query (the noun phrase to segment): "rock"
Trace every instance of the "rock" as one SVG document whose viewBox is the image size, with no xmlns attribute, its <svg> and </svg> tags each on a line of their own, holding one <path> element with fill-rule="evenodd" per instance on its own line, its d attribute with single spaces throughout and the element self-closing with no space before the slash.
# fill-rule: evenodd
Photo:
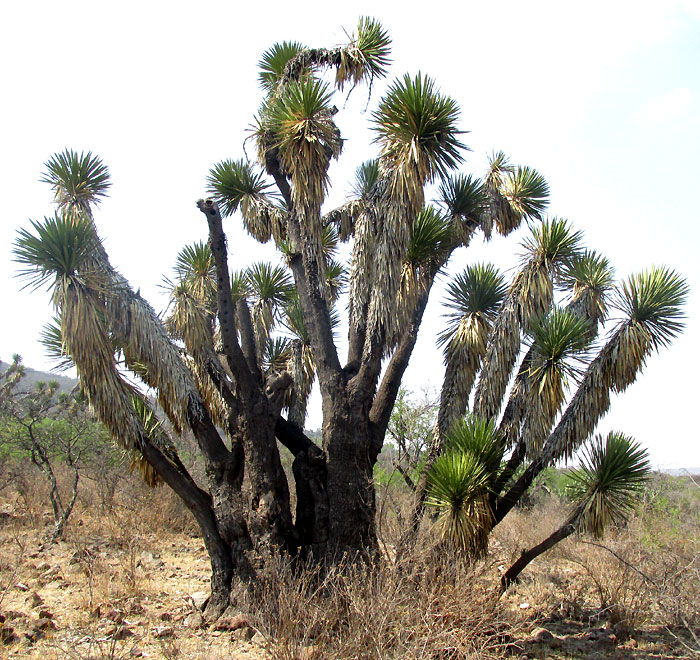
<svg viewBox="0 0 700 660">
<path fill-rule="evenodd" d="M 157 556 L 151 552 L 145 551 L 141 553 L 138 563 L 141 567 L 152 569 L 157 569 L 162 567 L 166 564 Z"/>
<path fill-rule="evenodd" d="M 30 603 L 32 608 L 36 608 L 44 604 L 44 600 L 37 592 L 33 592 L 28 599 Z"/>
<path fill-rule="evenodd" d="M 526 609 L 530 608 L 530 606 L 529 602 L 524 602 L 519 605 L 520 609 Z"/>
<path fill-rule="evenodd" d="M 257 632 L 256 628 L 250 627 L 244 627 L 234 630 L 231 634 L 231 639 L 237 641 L 243 642 L 247 642 L 251 641 Z"/>
<path fill-rule="evenodd" d="M 586 635 L 586 639 L 589 641 L 595 642 L 599 644 L 614 645 L 617 643 L 617 636 L 611 631 L 607 630 L 601 627 L 600 629 L 592 631 Z"/>
<path fill-rule="evenodd" d="M 109 638 L 115 640 L 120 641 L 128 638 L 134 636 L 134 634 L 128 627 L 121 625 L 112 625 L 105 631 L 105 635 Z"/>
<path fill-rule="evenodd" d="M 42 572 L 49 570 L 51 567 L 49 563 L 45 561 L 40 563 L 36 566 L 36 570 Z"/>
<path fill-rule="evenodd" d="M 48 590 L 61 589 L 65 589 L 69 586 L 62 582 L 61 576 L 54 576 L 56 579 L 53 581 L 46 584 L 45 587 Z"/>
<path fill-rule="evenodd" d="M 245 627 L 252 627 L 252 626 L 247 617 L 243 614 L 239 614 L 234 616 L 224 616 L 220 618 L 215 622 L 214 629 L 222 631 L 233 631 Z"/>
<path fill-rule="evenodd" d="M 142 605 L 137 602 L 132 602 L 128 604 L 128 614 L 133 615 L 145 614 L 146 610 Z M 143 599 L 147 602 L 148 600 L 147 598 Z"/>
<path fill-rule="evenodd" d="M 13 627 L 7 625 L 3 622 L 0 626 L 0 642 L 4 645 L 8 645 L 18 640 L 19 638 L 15 633 Z"/>
<path fill-rule="evenodd" d="M 135 647 L 132 647 L 129 653 L 131 657 L 133 657 L 138 658 L 143 657 L 144 654 L 142 650 L 137 647 L 133 646 Z"/>
<path fill-rule="evenodd" d="M 204 627 L 204 619 L 202 615 L 198 610 L 187 615 L 183 621 L 183 625 L 189 628 L 198 629 Z"/>
<path fill-rule="evenodd" d="M 56 629 L 57 627 L 55 623 L 51 619 L 43 617 L 38 619 L 34 625 L 34 630 L 44 631 L 50 629 Z"/>
<path fill-rule="evenodd" d="M 26 591 L 25 592 L 29 590 L 29 587 L 25 584 L 21 582 L 17 582 L 15 586 L 18 590 L 22 591 Z"/>
<path fill-rule="evenodd" d="M 12 620 L 26 618 L 27 615 L 22 612 L 11 610 L 6 610 L 3 617 L 7 620 Z"/>
<path fill-rule="evenodd" d="M 541 643 L 551 642 L 554 638 L 553 634 L 545 628 L 539 627 L 533 630 L 530 636 L 529 641 Z"/>
<path fill-rule="evenodd" d="M 171 613 L 167 612 L 163 612 L 158 616 L 159 620 L 164 621 L 171 621 L 173 620 L 173 616 Z"/>
<path fill-rule="evenodd" d="M 35 643 L 44 636 L 44 633 L 39 630 L 34 629 L 25 632 L 24 635 L 29 642 L 31 644 Z"/>
<path fill-rule="evenodd" d="M 298 655 L 299 660 L 315 660 L 320 657 L 320 651 L 318 647 L 313 645 L 302 647 Z"/>
<path fill-rule="evenodd" d="M 47 609 L 43 609 L 39 611 L 39 618 L 54 619 L 54 614 Z"/>
<path fill-rule="evenodd" d="M 254 644 L 263 647 L 267 645 L 267 641 L 265 637 L 257 630 L 250 641 Z"/>
<path fill-rule="evenodd" d="M 201 591 L 191 593 L 190 597 L 193 603 L 196 608 L 202 610 L 209 598 L 209 592 Z"/>
<path fill-rule="evenodd" d="M 158 626 L 152 630 L 153 633 L 156 638 L 162 639 L 174 636 L 174 629 L 170 626 Z"/>
<path fill-rule="evenodd" d="M 104 618 L 108 619 L 112 621 L 116 624 L 121 624 L 124 619 L 124 613 L 121 611 L 116 609 L 112 609 L 104 614 Z"/>
</svg>

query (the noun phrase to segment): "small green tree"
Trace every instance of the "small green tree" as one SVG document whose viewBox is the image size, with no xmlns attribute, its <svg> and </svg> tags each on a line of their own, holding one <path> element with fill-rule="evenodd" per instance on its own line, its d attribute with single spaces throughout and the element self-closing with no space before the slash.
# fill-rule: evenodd
<svg viewBox="0 0 700 660">
<path fill-rule="evenodd" d="M 59 392 L 57 382 L 38 382 L 34 390 L 22 392 L 21 384 L 25 371 L 20 355 L 14 355 L 12 363 L 6 371 L 0 375 L 0 452 L 7 454 L 10 459 L 29 460 L 41 473 L 47 482 L 54 521 L 54 526 L 50 537 L 54 540 L 62 536 L 77 499 L 81 472 L 100 449 L 110 442 L 104 427 L 92 417 L 88 409 L 87 402 L 80 394 Z M 65 466 L 71 475 L 70 486 L 65 491 L 61 486 L 56 471 L 59 464 Z"/>
<path fill-rule="evenodd" d="M 417 395 L 402 387 L 399 391 L 389 422 L 387 430 L 387 439 L 391 442 L 385 446 L 383 453 L 391 457 L 391 468 L 399 473 L 410 490 L 415 490 L 415 483 L 425 457 L 425 453 L 429 445 L 430 437 L 435 420 L 437 405 L 433 395 L 426 390 Z"/>
</svg>

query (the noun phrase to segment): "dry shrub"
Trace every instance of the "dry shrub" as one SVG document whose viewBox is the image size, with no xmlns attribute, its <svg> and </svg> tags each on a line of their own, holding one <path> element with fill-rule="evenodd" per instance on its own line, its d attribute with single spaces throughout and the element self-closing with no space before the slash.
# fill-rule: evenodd
<svg viewBox="0 0 700 660">
<path fill-rule="evenodd" d="M 5 508 L 11 509 L 15 522 L 33 528 L 41 527 L 46 522 L 52 521 L 49 494 L 49 488 L 45 479 L 36 468 L 27 462 L 10 462 L 4 467 L 6 471 L 3 476 L 3 487 L 2 491 L 5 502 Z M 62 486 L 62 471 L 57 470 L 57 478 Z"/>
<path fill-rule="evenodd" d="M 623 529 L 611 531 L 604 540 L 582 539 L 575 544 L 575 551 L 569 553 L 569 558 L 584 567 L 595 587 L 601 608 L 609 610 L 610 622 L 629 629 L 645 623 L 695 631 L 700 628 L 700 529 L 698 525 L 700 506 L 700 498 L 681 488 L 679 479 L 663 476 L 657 478 L 669 483 L 676 491 L 672 499 L 652 497 Z M 677 506 L 685 500 L 686 507 Z"/>
<path fill-rule="evenodd" d="M 566 618 L 591 623 L 603 620 L 623 633 L 645 624 L 692 630 L 700 628 L 700 487 L 688 478 L 657 474 L 649 486 L 637 515 L 621 528 L 608 530 L 604 538 L 599 540 L 588 537 L 572 537 L 533 562 L 522 575 L 522 582 L 511 596 L 511 600 L 530 603 L 521 616 L 536 619 Z M 504 568 L 518 556 L 521 550 L 531 547 L 546 537 L 566 516 L 567 504 L 552 496 L 531 509 L 513 511 L 494 531 L 491 549 Z"/>
<path fill-rule="evenodd" d="M 519 556 L 522 550 L 531 548 L 548 536 L 563 523 L 569 512 L 569 506 L 555 495 L 545 499 L 534 508 L 522 509 L 517 508 L 511 511 L 495 529 L 492 535 L 492 544 L 495 544 L 495 549 L 501 552 L 504 559 L 512 562 Z M 544 563 L 553 556 L 551 552 L 543 556 Z"/>
<path fill-rule="evenodd" d="M 267 572 L 261 583 L 261 590 L 250 607 L 261 630 L 272 641 L 271 652 L 277 660 L 292 660 L 304 657 L 372 659 L 456 659 L 502 657 L 506 627 L 500 616 L 497 596 L 484 578 L 483 569 L 423 553 L 421 557 L 415 555 L 408 561 L 391 564 L 387 562 L 371 571 L 366 565 L 342 566 L 328 569 L 322 574 L 319 568 L 294 569 L 287 563 L 279 562 Z"/>
<path fill-rule="evenodd" d="M 626 529 L 619 533 L 608 537 L 603 544 L 591 539 L 582 539 L 567 545 L 564 549 L 564 556 L 582 568 L 591 585 L 596 604 L 595 617 L 606 621 L 619 632 L 625 634 L 629 633 L 650 620 L 654 603 L 654 598 L 645 575 L 637 568 L 646 564 L 647 554 L 635 536 Z"/>
<path fill-rule="evenodd" d="M 380 543 L 387 554 L 391 555 L 393 548 L 399 545 L 400 540 L 404 534 L 411 519 L 415 499 L 413 492 L 404 483 L 398 473 L 392 473 L 389 482 L 382 484 L 376 484 L 377 500 L 377 532 Z"/>
</svg>

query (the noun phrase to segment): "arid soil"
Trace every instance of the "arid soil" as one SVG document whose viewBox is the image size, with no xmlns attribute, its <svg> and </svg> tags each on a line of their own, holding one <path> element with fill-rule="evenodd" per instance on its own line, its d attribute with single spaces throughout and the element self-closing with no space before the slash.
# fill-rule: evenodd
<svg viewBox="0 0 700 660">
<path fill-rule="evenodd" d="M 699 632 L 683 622 L 700 620 L 700 558 L 697 525 L 678 526 L 666 510 L 652 519 L 643 518 L 599 544 L 591 539 L 571 539 L 527 568 L 522 581 L 485 614 L 479 602 L 488 602 L 500 574 L 522 548 L 546 536 L 563 514 L 560 503 L 509 516 L 508 524 L 496 529 L 488 556 L 475 584 L 466 578 L 455 595 L 448 579 L 448 590 L 411 601 L 410 609 L 423 602 L 430 612 L 403 611 L 402 596 L 384 598 L 373 613 L 374 596 L 365 592 L 351 616 L 366 617 L 356 646 L 337 644 L 327 634 L 323 642 L 306 628 L 305 601 L 292 593 L 286 609 L 262 608 L 269 615 L 232 613 L 213 624 L 204 622 L 199 611 L 209 590 L 209 561 L 195 528 L 165 488 L 151 493 L 123 481 L 117 490 L 120 504 L 101 515 L 93 494 L 86 494 L 68 527 L 64 539 L 53 544 L 44 540 L 52 525 L 44 505 L 0 496 L 0 657 L 42 659 L 108 660 L 121 658 L 299 660 L 342 658 L 360 660 L 418 657 L 451 660 L 473 658 L 556 659 L 622 659 L 700 658 Z M 399 652 L 390 644 L 361 646 L 371 639 L 373 625 L 382 637 L 388 631 L 414 626 L 423 648 L 433 632 L 439 637 L 428 653 Z M 387 551 L 397 534 L 390 521 L 380 521 Z M 324 602 L 315 601 L 317 622 L 325 626 Z M 270 611 L 284 611 L 292 621 L 289 625 L 274 619 Z M 477 645 L 472 643 L 476 627 L 488 628 Z M 677 521 L 692 521 L 687 510 L 681 508 Z M 412 632 L 401 639 L 402 648 L 410 648 Z M 457 610 L 476 594 L 475 603 L 462 612 Z M 447 593 L 447 605 L 434 602 Z"/>
<path fill-rule="evenodd" d="M 208 561 L 201 540 L 176 533 L 167 538 L 141 538 L 123 546 L 107 536 L 93 535 L 77 540 L 43 544 L 38 534 L 19 530 L 6 522 L 1 531 L 2 585 L 0 612 L 5 619 L 2 625 L 3 646 L 0 652 L 8 657 L 37 658 L 166 658 L 276 658 L 275 642 L 244 617 L 223 619 L 213 625 L 204 625 L 198 609 L 207 594 L 209 576 Z M 532 583 L 506 596 L 505 605 L 511 611 L 514 631 L 503 648 L 503 654 L 521 658 L 696 658 L 671 632 L 658 627 L 642 628 L 628 636 L 618 634 L 591 610 L 586 624 L 580 611 L 574 620 L 564 610 L 544 613 L 534 600 L 538 596 Z M 563 567 L 559 586 L 562 609 L 566 601 L 567 580 L 582 579 L 573 568 Z M 319 655 L 312 645 L 299 652 L 308 659 Z M 545 600 L 552 603 L 553 595 L 551 588 Z"/>
</svg>

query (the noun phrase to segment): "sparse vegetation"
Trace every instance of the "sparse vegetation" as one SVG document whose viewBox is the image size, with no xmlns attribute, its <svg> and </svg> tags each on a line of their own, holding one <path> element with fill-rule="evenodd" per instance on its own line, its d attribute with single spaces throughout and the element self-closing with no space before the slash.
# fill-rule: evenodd
<svg viewBox="0 0 700 660">
<path fill-rule="evenodd" d="M 36 502 L 37 510 L 25 511 L 11 485 L 0 491 L 0 611 L 5 651 L 33 658 L 118 658 L 143 656 L 169 660 L 172 655 L 198 659 L 239 655 L 258 659 L 329 658 L 466 658 L 549 657 L 558 659 L 615 657 L 627 660 L 665 657 L 696 658 L 700 649 L 693 637 L 700 623 L 700 533 L 692 515 L 679 523 L 667 514 L 681 505 L 689 515 L 700 513 L 690 478 L 655 475 L 642 494 L 636 512 L 625 526 L 609 528 L 601 540 L 587 535 L 571 537 L 531 564 L 520 582 L 499 599 L 493 583 L 521 551 L 549 535 L 565 516 L 570 502 L 556 494 L 543 494 L 535 506 L 517 510 L 494 530 L 485 558 L 472 564 L 443 553 L 429 529 L 423 529 L 411 558 L 391 559 L 403 529 L 389 520 L 378 522 L 387 560 L 378 571 L 336 569 L 322 576 L 312 564 L 300 572 L 282 560 L 268 566 L 261 576 L 257 597 L 248 603 L 244 618 L 225 617 L 216 625 L 205 625 L 199 609 L 208 594 L 208 557 L 191 516 L 169 489 L 150 490 L 134 474 L 124 476 L 109 512 L 101 507 L 95 482 L 85 483 L 62 540 L 48 545 L 42 540 L 52 525 L 48 500 Z M 410 493 L 402 481 L 392 492 L 379 488 L 379 509 L 387 513 L 397 506 L 405 517 L 411 510 Z M 25 468 L 28 487 L 41 489 L 40 475 Z M 667 500 L 659 507 L 650 495 L 663 489 Z"/>
<path fill-rule="evenodd" d="M 76 367 L 81 391 L 146 486 L 125 475 L 116 488 L 105 463 L 87 498 L 78 494 L 79 461 L 101 441 L 66 430 L 88 417 L 76 398 L 57 399 L 53 383 L 19 398 L 11 391 L 22 370 L 17 359 L 3 378 L 4 432 L 47 477 L 47 500 L 27 496 L 38 491 L 19 454 L 4 452 L 19 477 L 5 484 L 6 528 L 20 549 L 3 590 L 13 603 L 0 622 L 4 642 L 40 655 L 55 641 L 77 655 L 101 657 L 207 655 L 209 649 L 187 646 L 187 630 L 221 654 L 235 644 L 258 655 L 289 660 L 320 658 L 496 658 L 541 648 L 564 655 L 587 641 L 602 642 L 639 658 L 638 632 L 662 625 L 653 640 L 697 654 L 697 585 L 686 595 L 679 575 L 697 579 L 697 534 L 684 527 L 696 500 L 680 498 L 662 479 L 652 483 L 645 451 L 623 433 L 592 437 L 613 398 L 634 383 L 653 354 L 668 346 L 683 329 L 688 286 L 670 267 L 652 267 L 617 283 L 609 260 L 584 246 L 582 233 L 564 219 L 546 216 L 550 190 L 543 176 L 495 151 L 482 179 L 457 172 L 465 153 L 457 103 L 424 74 L 402 76 L 390 84 L 371 115 L 378 154 L 358 168 L 351 198 L 336 210 L 324 209 L 330 164 L 343 151 L 333 93 L 386 76 L 391 40 L 377 20 L 362 18 L 347 44 L 329 50 L 285 42 L 266 50 L 260 62 L 263 99 L 251 133 L 257 160 L 223 160 L 209 170 L 206 199 L 198 200 L 209 238 L 184 247 L 176 257 L 168 310 L 160 317 L 110 262 L 98 232 L 97 207 L 111 185 L 107 166 L 95 155 L 68 150 L 50 157 L 42 180 L 53 189 L 56 214 L 19 231 L 13 251 L 27 285 L 50 288 L 56 316 L 43 341 L 60 363 Z M 521 258 L 510 282 L 490 264 L 471 264 L 447 286 L 447 325 L 437 339 L 444 350 L 445 371 L 439 399 L 416 402 L 401 387 L 432 287 L 456 250 L 468 248 L 475 235 L 510 234 L 526 223 Z M 281 263 L 260 262 L 231 273 L 224 224 L 235 214 L 255 239 L 276 244 Z M 313 380 L 320 386 L 324 422 L 319 443 L 304 428 Z M 664 553 L 652 530 L 660 518 L 684 531 Z M 55 545 L 37 545 L 46 501 L 53 507 Z M 347 358 L 341 359 L 336 335 L 342 309 L 347 310 Z M 554 465 L 579 455 L 582 463 L 559 480 Z M 70 616 L 60 606 L 68 590 L 76 610 Z M 643 492 L 658 493 L 635 514 Z M 535 623 L 560 626 L 555 630 L 531 630 Z M 75 509 L 80 522 L 66 524 Z M 18 494 L 28 515 L 19 515 Z"/>
</svg>

